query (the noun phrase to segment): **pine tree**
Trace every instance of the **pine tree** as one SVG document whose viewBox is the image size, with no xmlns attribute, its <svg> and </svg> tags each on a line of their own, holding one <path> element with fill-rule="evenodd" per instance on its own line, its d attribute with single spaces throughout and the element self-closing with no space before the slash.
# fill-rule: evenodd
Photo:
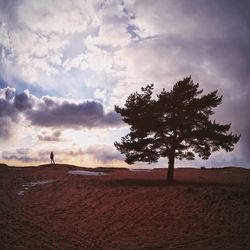
<svg viewBox="0 0 250 250">
<path fill-rule="evenodd" d="M 191 160 L 195 159 L 195 154 L 204 159 L 208 159 L 212 152 L 222 149 L 226 151 L 232 151 L 235 145 L 239 140 L 240 136 L 233 134 L 229 131 L 231 124 L 226 124 L 222 125 L 210 119 L 214 108 L 221 104 L 222 100 L 222 96 L 217 96 L 217 90 L 202 96 L 203 90 L 198 90 L 200 84 L 194 84 L 190 76 L 176 83 L 171 91 L 167 91 L 163 89 L 156 99 L 152 99 L 154 84 L 148 85 L 141 89 L 142 93 L 134 92 L 127 99 L 124 107 L 115 106 L 115 111 L 121 115 L 124 121 L 130 125 L 130 133 L 121 138 L 121 142 L 115 142 L 114 145 L 122 154 L 125 154 L 127 163 L 132 164 L 137 161 L 141 161 L 150 163 L 157 162 L 160 157 L 168 157 L 168 171 L 167 180 L 172 182 L 174 173 L 174 165 L 175 159 L 186 159 Z"/>
</svg>

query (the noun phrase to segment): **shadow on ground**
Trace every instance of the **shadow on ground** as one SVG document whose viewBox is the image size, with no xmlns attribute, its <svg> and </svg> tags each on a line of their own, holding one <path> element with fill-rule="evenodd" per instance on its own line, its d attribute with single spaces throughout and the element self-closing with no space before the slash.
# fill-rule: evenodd
<svg viewBox="0 0 250 250">
<path fill-rule="evenodd" d="M 115 187 L 123 186 L 132 187 L 166 187 L 181 186 L 185 186 L 206 187 L 240 187 L 244 185 L 244 184 L 221 183 L 220 182 L 210 181 L 205 181 L 199 180 L 195 181 L 189 180 L 175 180 L 172 182 L 168 182 L 164 179 L 132 179 L 126 178 L 128 179 L 107 180 L 105 181 L 105 185 Z"/>
</svg>

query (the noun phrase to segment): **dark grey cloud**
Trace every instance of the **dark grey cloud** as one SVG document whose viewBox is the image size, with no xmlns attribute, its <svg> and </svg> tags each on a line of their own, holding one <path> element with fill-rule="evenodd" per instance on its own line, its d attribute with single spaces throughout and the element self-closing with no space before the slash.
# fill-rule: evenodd
<svg viewBox="0 0 250 250">
<path fill-rule="evenodd" d="M 250 123 L 248 118 L 250 114 L 249 108 L 250 104 L 250 94 L 249 90 L 250 82 L 250 20 L 249 12 L 250 6 L 250 1 L 228 1 L 212 1 L 212 5 L 207 7 L 210 17 L 214 13 L 220 17 L 220 25 L 224 28 L 221 37 L 217 37 L 216 39 L 210 39 L 207 36 L 207 46 L 202 50 L 206 52 L 202 61 L 208 60 L 213 65 L 214 81 L 211 77 L 207 79 L 206 83 L 211 87 L 219 89 L 219 93 L 223 95 L 223 103 L 218 109 L 215 116 L 217 119 L 223 122 L 232 122 L 232 131 L 241 135 L 240 141 L 236 147 L 236 152 L 231 156 L 234 158 L 233 162 L 238 163 L 240 158 L 242 159 L 242 164 L 247 165 L 250 159 Z M 216 26 L 211 28 L 216 30 Z"/>
<path fill-rule="evenodd" d="M 10 100 L 14 97 L 15 93 L 16 90 L 13 88 L 7 87 L 5 90 L 5 99 L 9 101 Z"/>
<path fill-rule="evenodd" d="M 31 109 L 34 103 L 32 99 L 33 98 L 30 98 L 29 94 L 25 92 L 19 94 L 17 94 L 14 99 L 14 104 L 15 108 L 19 110 L 20 111 L 24 111 L 28 109 Z"/>
<path fill-rule="evenodd" d="M 204 82 L 203 87 L 208 90 L 215 89 L 219 89 L 219 93 L 223 95 L 223 102 L 216 112 L 215 118 L 223 122 L 232 122 L 232 131 L 241 135 L 240 141 L 236 147 L 236 151 L 232 154 L 233 162 L 238 163 L 241 158 L 241 164 L 247 165 L 250 159 L 250 124 L 249 120 L 250 112 L 249 108 L 250 104 L 250 42 L 250 17 L 249 13 L 250 7 L 250 1 L 246 0 L 240 1 L 227 0 L 215 1 L 199 1 L 195 0 L 190 3 L 184 1 L 185 8 L 190 12 L 197 11 L 211 18 L 211 23 L 208 22 L 208 28 L 212 31 L 219 31 L 218 35 L 215 37 L 206 36 L 206 32 L 210 33 L 210 30 L 201 30 L 205 35 L 198 45 L 197 41 L 193 40 L 195 47 L 201 52 L 197 54 L 193 50 L 192 57 L 200 57 L 200 66 L 205 62 L 209 62 L 208 71 L 210 66 L 211 74 Z M 217 25 L 213 25 L 212 17 L 217 19 Z M 223 160 L 228 163 L 226 159 Z"/>
<path fill-rule="evenodd" d="M 11 89 L 9 88 L 3 88 L 5 89 L 0 89 L 0 138 L 4 139 L 8 139 L 13 133 L 13 128 L 14 124 L 18 122 L 19 118 L 19 114 L 17 109 L 15 108 L 13 104 L 10 100 L 10 95 Z"/>
<path fill-rule="evenodd" d="M 136 1 L 135 8 L 135 15 L 145 15 L 143 21 L 147 24 L 143 26 L 155 35 L 154 39 L 149 39 L 150 45 L 154 50 L 159 52 L 157 55 L 160 60 L 160 55 L 165 56 L 167 61 L 169 57 L 172 59 L 173 69 L 167 74 L 181 75 L 192 75 L 207 88 L 220 88 L 227 93 L 233 94 L 248 85 L 250 80 L 250 51 L 249 47 L 250 33 L 250 16 L 249 14 L 250 4 L 249 0 L 236 1 L 232 0 L 213 0 L 209 1 L 203 0 L 192 0 L 188 1 L 176 0 L 168 0 L 166 1 L 156 1 L 153 6 L 151 1 Z M 145 42 L 143 41 L 137 46 L 138 52 Z M 138 24 L 140 29 L 140 18 Z M 163 76 L 167 79 L 169 75 Z"/>
<path fill-rule="evenodd" d="M 0 0 L 0 10 L 1 16 L 0 21 L 4 20 L 5 21 L 10 21 L 16 18 L 12 15 L 17 13 L 16 12 L 15 10 L 19 1 L 15 0 L 10 0 L 6 1 L 4 0 Z"/>
<path fill-rule="evenodd" d="M 49 127 L 54 129 L 69 128 L 77 129 L 82 128 L 101 128 L 122 126 L 122 121 L 120 115 L 119 115 L 113 111 L 105 112 L 102 104 L 95 101 L 91 101 L 73 102 L 66 99 L 49 97 L 49 96 L 38 98 L 30 94 L 27 90 L 21 93 L 16 93 L 15 89 L 5 88 L 0 90 L 0 138 L 9 138 L 12 133 L 13 127 L 19 122 L 21 114 L 26 120 L 31 122 L 31 125 L 43 127 Z M 60 140 L 61 131 L 57 130 L 50 135 L 46 134 L 37 135 L 39 140 L 48 141 L 56 141 Z"/>
<path fill-rule="evenodd" d="M 15 89 L 13 88 L 8 87 L 0 89 L 0 125 L 1 123 L 0 130 L 0 138 L 5 139 L 6 139 L 10 138 L 13 134 L 13 130 L 15 126 L 20 120 L 20 115 L 25 111 L 32 108 L 33 106 L 34 101 L 33 96 L 30 96 L 28 91 L 22 92 L 24 93 L 17 94 Z"/>
<path fill-rule="evenodd" d="M 192 0 L 188 1 L 176 0 L 168 0 L 166 1 L 156 1 L 152 4 L 153 1 L 137 1 L 134 8 L 135 16 L 138 17 L 138 22 L 134 21 L 139 30 L 145 28 L 151 36 L 143 39 L 135 45 L 135 51 L 143 50 L 143 54 L 147 55 L 147 51 L 153 51 L 151 54 L 151 61 L 142 57 L 141 61 L 136 61 L 138 66 L 137 70 L 140 71 L 140 67 L 153 69 L 150 75 L 164 82 L 157 85 L 159 88 L 164 87 L 168 84 L 170 89 L 173 83 L 185 76 L 192 75 L 193 80 L 200 83 L 200 87 L 204 89 L 205 92 L 218 89 L 220 95 L 223 95 L 223 104 L 215 110 L 215 119 L 221 122 L 232 123 L 232 132 L 241 134 L 241 138 L 234 152 L 228 154 L 228 158 L 232 158 L 237 157 L 231 161 L 237 163 L 236 159 L 240 159 L 246 164 L 250 159 L 250 121 L 249 123 L 250 112 L 249 108 L 250 104 L 250 19 L 249 11 L 250 9 L 250 0 L 239 1 L 229 0 L 213 0 L 209 1 L 203 0 Z M 174 79 L 174 82 L 163 81 L 170 78 Z M 140 17 L 142 21 L 142 27 L 140 21 Z M 157 58 L 156 63 L 153 58 Z"/>
<path fill-rule="evenodd" d="M 223 121 L 227 121 L 232 123 L 232 128 L 233 132 L 236 132 L 241 135 L 240 141 L 237 146 L 238 149 L 236 155 L 237 153 L 238 158 L 241 158 L 245 166 L 249 166 L 250 156 L 250 119 L 249 121 L 250 113 L 249 109 L 250 103 L 250 92 L 246 89 L 247 90 L 240 95 L 234 97 L 232 94 L 232 99 L 225 99 L 224 106 L 224 108 L 220 108 L 216 114 L 216 118 Z"/>
<path fill-rule="evenodd" d="M 61 131 L 59 130 L 55 130 L 57 131 L 54 131 L 50 134 L 49 134 L 45 131 L 44 131 L 40 134 L 37 136 L 40 141 L 60 141 L 61 139 Z"/>
<path fill-rule="evenodd" d="M 40 126 L 44 127 L 63 128 L 79 128 L 83 127 L 88 128 L 99 128 L 120 126 L 122 123 L 121 117 L 113 111 L 105 113 L 104 109 L 102 104 L 94 101 L 85 101 L 78 103 L 69 102 L 68 100 L 63 100 L 47 97 L 43 97 L 35 109 L 31 109 L 26 112 L 26 118 L 31 121 L 32 125 Z"/>
<path fill-rule="evenodd" d="M 8 117 L 12 120 L 16 120 L 18 116 L 18 112 L 11 102 L 8 102 L 10 101 L 4 99 L 0 99 L 0 115 L 1 119 L 3 117 Z"/>
<path fill-rule="evenodd" d="M 11 137 L 13 133 L 13 129 L 12 122 L 10 119 L 6 118 L 0 118 L 0 138 L 3 139 L 7 139 Z"/>
</svg>

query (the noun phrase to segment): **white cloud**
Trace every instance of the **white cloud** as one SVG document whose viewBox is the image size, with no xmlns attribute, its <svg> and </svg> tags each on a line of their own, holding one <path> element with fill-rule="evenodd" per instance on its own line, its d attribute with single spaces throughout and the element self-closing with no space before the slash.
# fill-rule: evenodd
<svg viewBox="0 0 250 250">
<path fill-rule="evenodd" d="M 99 32 L 97 36 L 89 36 L 85 41 L 85 42 L 89 48 L 90 47 L 94 45 L 104 46 L 108 46 L 116 48 L 124 47 L 128 45 L 130 43 L 131 39 L 131 35 L 128 33 L 127 28 L 128 23 L 123 23 L 121 24 L 104 24 L 100 27 Z"/>
<path fill-rule="evenodd" d="M 101 101 L 105 102 L 107 98 L 107 91 L 108 90 L 104 89 L 97 88 L 94 93 L 94 95 L 95 99 L 99 100 L 103 100 Z"/>
<path fill-rule="evenodd" d="M 19 72 L 24 80 L 29 83 L 34 83 L 38 81 L 42 77 L 45 75 L 50 76 L 59 73 L 57 67 L 62 64 L 63 50 L 68 45 L 68 41 L 54 34 L 48 35 L 39 35 L 30 31 L 26 29 L 13 33 L 12 37 L 13 39 L 13 46 L 15 50 L 15 57 L 16 63 L 15 65 L 17 73 Z"/>
<path fill-rule="evenodd" d="M 11 36 L 10 43 L 14 52 L 14 62 L 12 68 L 7 72 L 14 77 L 42 88 L 46 85 L 52 89 L 69 83 L 64 80 L 64 74 L 69 71 L 74 70 L 76 75 L 78 71 L 90 71 L 85 74 L 84 82 L 89 86 L 96 85 L 100 85 L 103 79 L 109 79 L 113 78 L 114 71 L 113 58 L 113 49 L 127 46 L 131 40 L 131 35 L 126 31 L 130 21 L 130 14 L 124 10 L 124 5 L 122 1 L 109 1 L 105 2 L 99 1 L 83 2 L 79 0 L 54 2 L 47 1 L 37 2 L 29 0 L 24 0 L 21 4 L 17 5 L 15 10 L 16 18 L 12 21 L 16 24 L 9 25 Z M 82 44 L 74 44 L 76 36 L 82 40 Z M 8 32 L 8 26 L 4 25 L 5 42 Z M 52 84 L 51 77 L 57 79 Z"/>
<path fill-rule="evenodd" d="M 72 59 L 67 59 L 69 60 L 65 61 L 64 66 L 67 71 L 76 68 L 81 70 L 85 70 L 89 69 L 97 73 L 103 72 L 108 73 L 112 73 L 113 71 L 112 67 L 113 67 L 113 57 L 112 53 L 109 52 L 101 49 L 95 46 L 92 46 L 90 50 L 89 50 L 83 54 L 81 54 Z"/>
<path fill-rule="evenodd" d="M 19 6 L 18 13 L 19 21 L 28 27 L 33 31 L 47 34 L 54 33 L 67 35 L 76 32 L 82 32 L 86 31 L 91 20 L 87 9 L 80 8 L 79 1 L 40 1 L 26 0 Z M 86 2 L 83 4 L 81 4 L 86 6 Z"/>
<path fill-rule="evenodd" d="M 11 49 L 11 42 L 8 31 L 7 24 L 4 22 L 0 22 L 0 44 L 6 48 L 9 49 Z"/>
</svg>

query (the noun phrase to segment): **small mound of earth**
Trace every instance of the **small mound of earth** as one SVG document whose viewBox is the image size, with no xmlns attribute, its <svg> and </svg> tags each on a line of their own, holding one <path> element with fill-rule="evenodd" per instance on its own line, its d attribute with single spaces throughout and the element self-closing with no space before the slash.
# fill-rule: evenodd
<svg viewBox="0 0 250 250">
<path fill-rule="evenodd" d="M 70 174 L 77 175 L 92 176 L 99 176 L 106 175 L 106 173 L 102 172 L 94 172 L 82 170 L 71 170 L 67 172 Z"/>
</svg>

